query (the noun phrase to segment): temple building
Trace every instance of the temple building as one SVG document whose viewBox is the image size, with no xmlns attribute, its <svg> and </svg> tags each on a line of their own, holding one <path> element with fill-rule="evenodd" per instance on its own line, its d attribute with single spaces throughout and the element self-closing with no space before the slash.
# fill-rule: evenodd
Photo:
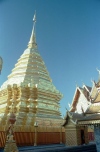
<svg viewBox="0 0 100 152">
<path fill-rule="evenodd" d="M 83 85 L 83 87 L 77 87 L 75 93 L 71 106 L 70 110 L 66 112 L 65 121 L 63 125 L 65 127 L 66 139 L 66 145 L 77 145 L 86 144 L 90 141 L 89 140 L 88 134 L 90 127 L 93 133 L 94 131 L 94 136 L 97 149 L 97 152 L 100 152 L 100 78 L 97 82 L 93 81 L 92 87 L 90 87 Z M 100 72 L 98 69 L 99 73 L 99 77 L 100 76 Z"/>
<path fill-rule="evenodd" d="M 91 104 L 90 99 L 89 100 L 90 93 L 92 88 L 88 86 L 84 85 L 82 87 L 78 87 L 77 85 L 75 92 L 72 102 L 70 109 L 70 112 L 80 113 L 80 114 L 86 111 L 88 106 Z"/>
<path fill-rule="evenodd" d="M 64 130 L 61 130 L 61 125 L 63 121 L 60 111 L 60 100 L 61 100 L 63 96 L 56 88 L 52 82 L 47 69 L 43 60 L 38 50 L 35 33 L 36 19 L 36 15 L 35 15 L 33 20 L 34 22 L 31 36 L 27 48 L 23 53 L 16 64 L 11 73 L 8 77 L 7 81 L 3 83 L 0 89 L 0 133 L 2 133 L 1 147 L 4 145 L 5 141 L 3 132 L 7 129 L 8 125 L 8 119 L 11 111 L 13 110 L 16 115 L 16 120 L 14 128 L 15 134 L 15 138 L 18 145 L 33 145 L 34 143 L 34 137 L 35 127 L 38 127 L 37 143 L 40 144 L 59 143 L 63 138 L 61 134 Z M 13 102 L 13 107 L 12 105 Z"/>
</svg>

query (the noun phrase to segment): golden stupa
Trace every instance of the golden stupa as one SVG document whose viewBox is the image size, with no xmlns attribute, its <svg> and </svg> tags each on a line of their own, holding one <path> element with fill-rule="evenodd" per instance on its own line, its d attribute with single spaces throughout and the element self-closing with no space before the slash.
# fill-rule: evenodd
<svg viewBox="0 0 100 152">
<path fill-rule="evenodd" d="M 36 13 L 34 16 L 33 22 L 34 21 L 32 32 L 29 43 L 27 48 L 21 56 L 15 66 L 11 73 L 8 77 L 8 81 L 4 82 L 0 89 L 0 131 L 4 131 L 7 129 L 8 125 L 8 120 L 10 113 L 12 110 L 12 102 L 13 104 L 13 108 L 14 112 L 16 115 L 16 121 L 14 126 L 15 136 L 16 140 L 19 145 L 31 144 L 35 143 L 34 142 L 33 134 L 30 134 L 30 138 L 28 133 L 34 133 L 34 124 L 38 124 L 38 139 L 38 143 L 44 143 L 42 144 L 49 143 L 53 143 L 50 139 L 51 138 L 57 134 L 53 133 L 58 133 L 61 131 L 61 125 L 63 120 L 61 117 L 59 101 L 61 100 L 62 96 L 62 95 L 56 88 L 53 84 L 46 67 L 44 62 L 39 53 L 38 50 L 36 42 L 35 30 L 36 18 Z M 49 138 L 49 142 L 44 139 L 42 139 L 44 134 L 45 138 Z M 55 144 L 58 139 L 53 142 Z M 47 136 L 48 133 L 52 133 L 48 135 Z M 41 136 L 39 133 L 42 133 Z M 39 141 L 40 139 L 43 141 Z M 54 138 L 58 138 L 58 135 L 57 137 Z"/>
</svg>

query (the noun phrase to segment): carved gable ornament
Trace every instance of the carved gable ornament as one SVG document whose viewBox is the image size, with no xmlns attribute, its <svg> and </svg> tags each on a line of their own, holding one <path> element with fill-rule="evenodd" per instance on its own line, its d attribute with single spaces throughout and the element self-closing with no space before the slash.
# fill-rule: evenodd
<svg viewBox="0 0 100 152">
<path fill-rule="evenodd" d="M 0 56 L 0 75 L 1 73 L 3 62 L 3 60 Z"/>
</svg>

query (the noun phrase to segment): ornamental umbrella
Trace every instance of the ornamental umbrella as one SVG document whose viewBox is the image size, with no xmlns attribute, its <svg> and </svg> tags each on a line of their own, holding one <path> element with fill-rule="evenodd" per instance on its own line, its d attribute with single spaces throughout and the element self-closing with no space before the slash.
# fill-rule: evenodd
<svg viewBox="0 0 100 152">
<path fill-rule="evenodd" d="M 0 75 L 1 73 L 3 62 L 3 60 L 0 56 Z"/>
</svg>

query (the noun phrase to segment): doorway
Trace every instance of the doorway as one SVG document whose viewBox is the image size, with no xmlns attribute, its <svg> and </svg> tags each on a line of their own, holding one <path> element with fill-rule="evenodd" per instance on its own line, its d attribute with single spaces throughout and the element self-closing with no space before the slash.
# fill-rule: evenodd
<svg viewBox="0 0 100 152">
<path fill-rule="evenodd" d="M 85 144 L 85 137 L 84 130 L 81 130 L 81 145 Z"/>
</svg>

